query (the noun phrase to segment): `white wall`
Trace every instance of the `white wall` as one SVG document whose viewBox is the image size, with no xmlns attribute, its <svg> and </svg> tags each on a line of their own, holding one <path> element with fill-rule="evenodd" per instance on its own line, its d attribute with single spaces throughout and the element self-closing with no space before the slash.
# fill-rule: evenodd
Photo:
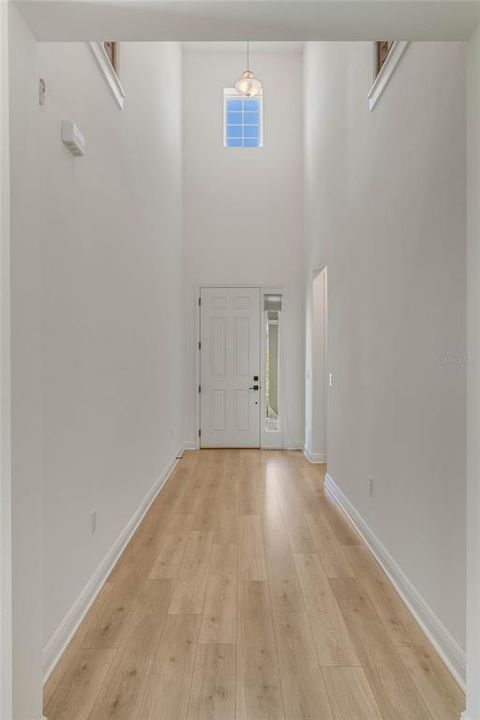
<svg viewBox="0 0 480 720">
<path fill-rule="evenodd" d="M 479 565 L 480 549 L 480 446 L 479 442 L 480 428 L 480 216 L 479 196 L 480 192 L 480 26 L 469 43 L 468 68 L 468 206 L 467 245 L 468 267 L 468 403 L 467 476 L 468 480 L 467 495 L 467 704 L 468 720 L 480 720 L 480 569 Z"/>
<path fill-rule="evenodd" d="M 465 505 L 466 379 L 465 114 L 465 56 L 463 44 L 412 43 L 375 111 L 368 113 L 367 95 L 372 79 L 372 48 L 370 43 L 308 44 L 305 53 L 305 178 L 307 233 L 310 249 L 309 271 L 328 264 L 329 368 L 334 374 L 334 386 L 328 392 L 328 471 L 458 643 L 465 648 Z M 369 476 L 375 478 L 374 496 L 369 496 Z"/>
<path fill-rule="evenodd" d="M 8 3 L 0 3 L 0 104 L 0 297 L 0 717 L 8 719 L 12 713 L 12 561 L 11 494 L 11 415 L 10 396 L 11 390 L 10 367 L 10 175 L 9 148 L 9 39 Z"/>
<path fill-rule="evenodd" d="M 306 315 L 305 313 L 306 332 L 305 421 L 305 452 L 310 461 L 326 463 L 327 459 L 327 447 L 326 426 L 327 414 L 326 379 L 327 331 L 327 267 L 313 273 L 313 278 L 307 277 Z"/>
<path fill-rule="evenodd" d="M 11 275 L 12 459 L 13 671 L 13 706 L 15 719 L 38 720 L 41 716 L 42 669 L 41 665 L 43 588 L 42 561 L 42 496 L 43 492 L 42 423 L 42 314 L 41 309 L 42 275 L 40 269 L 42 261 L 38 211 L 37 140 L 35 113 L 38 101 L 37 44 L 30 30 L 10 3 L 10 54 L 11 210 Z"/>
<path fill-rule="evenodd" d="M 122 44 L 120 48 L 120 76 L 127 95 L 124 111 L 118 109 L 87 43 L 37 45 L 20 20 L 13 39 L 16 62 L 12 65 L 13 203 L 13 223 L 14 389 L 17 487 L 23 486 L 33 496 L 40 492 L 43 503 L 43 569 L 44 583 L 42 644 L 46 643 L 153 484 L 172 461 L 182 441 L 182 340 L 183 336 L 181 50 L 179 44 Z M 75 159 L 60 142 L 61 120 L 74 120 L 86 136 L 87 154 Z M 38 76 L 47 80 L 46 106 L 38 106 Z M 35 515 L 32 528 L 24 526 L 24 542 L 32 552 L 31 536 L 40 520 Z M 95 535 L 91 534 L 91 510 L 97 508 L 99 526 Z M 32 607 L 32 593 L 24 592 L 24 602 Z"/>
<path fill-rule="evenodd" d="M 223 88 L 232 86 L 245 65 L 244 45 L 222 46 L 207 44 L 203 47 L 187 46 L 184 57 L 185 224 L 186 402 L 186 439 L 195 441 L 195 286 L 202 284 L 235 284 L 284 285 L 287 295 L 286 323 L 282 331 L 286 350 L 284 373 L 286 385 L 286 415 L 283 419 L 286 443 L 303 445 L 303 408 L 304 356 L 303 349 L 304 263 L 302 197 L 302 57 L 298 50 L 267 51 L 258 52 L 252 47 L 252 66 L 264 86 L 264 147 L 260 149 L 235 149 L 223 147 Z"/>
</svg>

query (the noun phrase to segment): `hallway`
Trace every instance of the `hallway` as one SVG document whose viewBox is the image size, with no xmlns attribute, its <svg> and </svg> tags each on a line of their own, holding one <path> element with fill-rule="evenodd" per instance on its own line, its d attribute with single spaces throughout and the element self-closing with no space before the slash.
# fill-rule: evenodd
<svg viewBox="0 0 480 720">
<path fill-rule="evenodd" d="M 50 720 L 102 720 L 109 717 L 128 720 L 429 720 L 458 720 L 465 703 L 462 693 L 365 546 L 323 490 L 324 465 L 311 466 L 299 452 L 204 450 L 186 452 L 132 539 L 49 680 L 45 691 L 45 715 Z"/>
</svg>

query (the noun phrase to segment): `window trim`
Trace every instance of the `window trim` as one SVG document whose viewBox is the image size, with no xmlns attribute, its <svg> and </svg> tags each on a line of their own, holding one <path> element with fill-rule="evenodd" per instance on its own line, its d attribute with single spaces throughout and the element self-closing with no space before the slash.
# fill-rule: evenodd
<svg viewBox="0 0 480 720">
<path fill-rule="evenodd" d="M 120 109 L 124 109 L 126 94 L 121 84 L 117 74 L 111 63 L 103 43 L 99 42 L 90 42 L 89 45 L 100 69 L 106 80 L 107 84 L 111 91 Z"/>
<path fill-rule="evenodd" d="M 259 91 L 259 93 L 254 97 L 260 99 L 260 105 L 259 114 L 260 118 L 259 123 L 259 144 L 253 147 L 247 146 L 229 146 L 227 143 L 227 124 L 226 120 L 227 114 L 227 100 L 233 98 L 250 100 L 255 98 L 250 98 L 237 92 L 234 88 L 224 88 L 223 93 L 223 145 L 225 149 L 232 150 L 255 150 L 263 148 L 264 139 L 263 126 L 264 119 L 263 102 L 263 89 Z"/>
<path fill-rule="evenodd" d="M 373 49 L 374 80 L 368 95 L 368 104 L 370 112 L 374 110 L 384 92 L 392 77 L 410 42 L 408 41 L 395 41 L 392 46 L 382 67 L 375 78 L 375 74 L 377 66 L 376 51 L 376 41 L 372 43 Z"/>
</svg>

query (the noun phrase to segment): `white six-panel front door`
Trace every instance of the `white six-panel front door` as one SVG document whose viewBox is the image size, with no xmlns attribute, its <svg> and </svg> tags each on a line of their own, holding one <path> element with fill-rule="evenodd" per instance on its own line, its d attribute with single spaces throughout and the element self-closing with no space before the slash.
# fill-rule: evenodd
<svg viewBox="0 0 480 720">
<path fill-rule="evenodd" d="M 201 340 L 200 365 L 201 447 L 260 447 L 260 288 L 201 288 L 200 329 Z"/>
</svg>

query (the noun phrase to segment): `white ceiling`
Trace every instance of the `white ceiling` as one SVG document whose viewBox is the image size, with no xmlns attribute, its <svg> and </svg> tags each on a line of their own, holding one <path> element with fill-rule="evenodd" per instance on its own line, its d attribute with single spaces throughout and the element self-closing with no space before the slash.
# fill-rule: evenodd
<svg viewBox="0 0 480 720">
<path fill-rule="evenodd" d="M 381 38 L 395 39 L 462 40 L 468 38 L 479 20 L 479 2 L 472 0 L 17 0 L 17 4 L 39 40 L 136 40 L 167 41 L 171 40 L 192 41 L 240 41 L 245 39 L 267 41 L 340 40 L 373 40 Z"/>
<path fill-rule="evenodd" d="M 245 54 L 246 45 L 244 40 L 240 42 L 230 41 L 226 42 L 214 41 L 203 41 L 201 42 L 183 42 L 182 44 L 184 51 L 226 53 L 238 53 Z M 250 42 L 252 55 L 276 53 L 303 53 L 304 41 L 271 41 L 269 42 L 261 41 Z"/>
</svg>

